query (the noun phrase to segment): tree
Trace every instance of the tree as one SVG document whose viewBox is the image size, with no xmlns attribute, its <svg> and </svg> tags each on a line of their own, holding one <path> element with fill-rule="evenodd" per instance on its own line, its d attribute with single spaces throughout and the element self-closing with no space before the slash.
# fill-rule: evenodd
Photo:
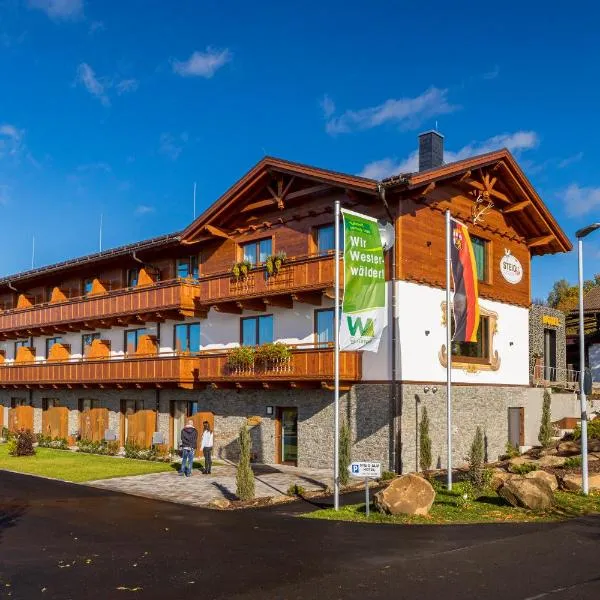
<svg viewBox="0 0 600 600">
<path fill-rule="evenodd" d="M 475 490 L 480 491 L 485 487 L 485 478 L 484 457 L 485 453 L 484 444 L 484 438 L 481 428 L 478 426 L 476 430 L 469 454 L 468 473 L 468 477 Z"/>
<path fill-rule="evenodd" d="M 248 429 L 245 424 L 240 430 L 239 434 L 240 456 L 237 468 L 236 483 L 236 494 L 240 500 L 250 500 L 254 498 L 255 494 L 255 488 L 254 475 L 250 465 L 251 447 L 251 439 Z"/>
<path fill-rule="evenodd" d="M 419 427 L 419 464 L 421 471 L 426 471 L 430 469 L 432 460 L 431 449 L 431 439 L 429 433 L 429 421 L 426 407 L 423 407 L 422 416 Z"/>
<path fill-rule="evenodd" d="M 555 282 L 548 296 L 548 305 L 564 312 L 569 312 L 576 309 L 578 305 L 578 285 L 571 285 L 566 279 L 562 279 Z M 600 286 L 600 274 L 595 274 L 593 279 L 585 280 L 583 285 L 584 293 L 586 293 L 595 287 Z"/>
<path fill-rule="evenodd" d="M 550 443 L 552 435 L 551 416 L 551 395 L 548 389 L 545 389 L 543 397 L 543 403 L 541 421 L 538 437 L 540 444 L 544 447 L 548 446 Z"/>
<path fill-rule="evenodd" d="M 350 479 L 349 468 L 351 460 L 351 432 L 346 422 L 344 422 L 341 428 L 340 433 L 339 460 L 338 464 L 339 466 L 339 481 L 341 486 L 344 486 L 348 484 Z"/>
</svg>

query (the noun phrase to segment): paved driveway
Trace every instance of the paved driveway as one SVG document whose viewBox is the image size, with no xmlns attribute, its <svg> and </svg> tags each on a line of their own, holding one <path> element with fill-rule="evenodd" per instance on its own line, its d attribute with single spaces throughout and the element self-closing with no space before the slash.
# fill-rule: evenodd
<svg viewBox="0 0 600 600">
<path fill-rule="evenodd" d="M 143 497 L 164 500 L 197 506 L 204 506 L 214 499 L 236 499 L 236 469 L 233 464 L 214 465 L 210 475 L 205 475 L 195 469 L 193 476 L 189 478 L 179 476 L 176 471 L 94 481 L 88 484 L 98 488 L 117 491 Z M 291 485 L 298 484 L 308 491 L 322 491 L 332 487 L 333 483 L 330 470 L 322 469 L 303 469 L 282 465 L 273 466 L 265 465 L 254 465 L 253 469 L 255 473 L 255 485 L 256 497 L 277 496 L 285 495 Z"/>
<path fill-rule="evenodd" d="M 177 598 L 244 600 L 388 599 L 567 600 L 600 598 L 600 516 L 558 524 L 536 524 L 465 526 L 384 526 L 307 520 L 288 515 L 294 509 L 311 510 L 308 503 L 245 511 L 214 511 L 134 497 L 96 488 L 0 472 L 0 598 L 14 600 L 48 599 L 83 600 L 131 598 L 171 600 Z"/>
</svg>

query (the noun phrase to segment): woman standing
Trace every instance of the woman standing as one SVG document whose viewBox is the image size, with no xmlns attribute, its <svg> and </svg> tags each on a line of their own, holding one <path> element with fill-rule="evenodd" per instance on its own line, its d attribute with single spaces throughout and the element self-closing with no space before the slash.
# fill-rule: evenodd
<svg viewBox="0 0 600 600">
<path fill-rule="evenodd" d="M 201 443 L 201 448 L 203 452 L 204 458 L 204 474 L 211 474 L 212 464 L 213 434 L 210 428 L 210 425 L 208 421 L 203 421 L 203 433 Z"/>
</svg>

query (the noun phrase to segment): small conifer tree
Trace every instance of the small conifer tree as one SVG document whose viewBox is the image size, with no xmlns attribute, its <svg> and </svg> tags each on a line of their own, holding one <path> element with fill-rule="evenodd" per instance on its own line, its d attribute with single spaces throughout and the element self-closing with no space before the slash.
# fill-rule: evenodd
<svg viewBox="0 0 600 600">
<path fill-rule="evenodd" d="M 423 407 L 422 416 L 419 427 L 419 464 L 421 471 L 426 471 L 430 469 L 432 461 L 431 446 L 431 439 L 429 433 L 429 420 L 426 407 Z"/>
<path fill-rule="evenodd" d="M 478 492 L 485 487 L 485 479 L 484 456 L 485 452 L 484 445 L 484 438 L 481 428 L 478 426 L 472 443 L 469 455 L 468 474 L 469 481 Z"/>
<path fill-rule="evenodd" d="M 236 483 L 236 494 L 240 500 L 250 500 L 254 498 L 255 494 L 255 486 L 254 475 L 250 465 L 251 447 L 251 439 L 248 429 L 245 424 L 240 430 L 239 434 L 240 456 L 237 468 Z"/>
<path fill-rule="evenodd" d="M 351 435 L 350 430 L 346 422 L 344 422 L 341 428 L 340 433 L 339 460 L 339 480 L 341 486 L 346 486 L 349 482 L 350 477 L 349 468 L 351 461 Z"/>
<path fill-rule="evenodd" d="M 538 437 L 540 444 L 544 447 L 548 446 L 550 443 L 552 435 L 551 416 L 551 395 L 548 389 L 545 389 L 543 397 L 543 403 L 541 421 Z"/>
</svg>

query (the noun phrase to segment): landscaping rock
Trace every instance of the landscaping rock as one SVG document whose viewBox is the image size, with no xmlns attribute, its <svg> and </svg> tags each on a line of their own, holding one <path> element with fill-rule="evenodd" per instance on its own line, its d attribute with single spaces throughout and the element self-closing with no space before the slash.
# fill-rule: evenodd
<svg viewBox="0 0 600 600">
<path fill-rule="evenodd" d="M 537 470 L 539 471 L 534 471 L 527 474 L 525 476 L 526 479 L 530 479 L 539 480 L 547 482 L 553 492 L 558 489 L 558 482 L 556 476 L 552 474 L 545 471 Z"/>
<path fill-rule="evenodd" d="M 580 453 L 581 451 L 580 447 L 578 443 L 574 441 L 567 441 L 559 443 L 557 449 L 559 454 L 564 455 L 571 455 Z"/>
<path fill-rule="evenodd" d="M 579 492 L 582 488 L 582 474 L 566 474 L 562 479 L 561 483 L 563 488 L 568 491 Z M 588 484 L 589 482 L 589 489 L 593 491 L 600 491 L 600 473 L 589 474 Z"/>
<path fill-rule="evenodd" d="M 514 472 L 514 467 L 519 467 L 526 464 L 538 464 L 537 460 L 530 457 L 521 456 L 510 459 L 508 463 L 508 471 Z"/>
<path fill-rule="evenodd" d="M 400 477 L 392 481 L 389 486 L 375 495 L 374 501 L 377 511 L 393 515 L 401 514 L 416 515 L 427 515 L 435 499 L 435 491 L 429 482 L 420 476 L 413 474 L 409 474 Z"/>
<path fill-rule="evenodd" d="M 222 509 L 220 510 L 226 509 L 230 507 L 231 503 L 229 500 L 225 499 L 215 499 L 211 500 L 208 506 L 211 508 L 216 509 Z"/>
<path fill-rule="evenodd" d="M 505 469 L 497 468 L 492 471 L 492 477 L 490 482 L 490 486 L 493 490 L 497 491 L 507 480 L 515 476 L 515 474 L 507 472 Z"/>
<path fill-rule="evenodd" d="M 600 452 L 600 440 L 596 439 L 592 439 L 588 441 L 588 453 L 591 452 Z"/>
<path fill-rule="evenodd" d="M 500 488 L 497 493 L 515 507 L 522 507 L 533 510 L 546 510 L 552 506 L 553 502 L 553 493 L 549 484 L 545 481 L 538 479 L 519 477 L 511 478 Z"/>
<path fill-rule="evenodd" d="M 600 457 L 595 454 L 588 454 L 588 462 L 596 462 L 600 461 Z"/>
<path fill-rule="evenodd" d="M 544 448 L 539 451 L 539 455 L 540 457 L 549 456 L 555 456 L 559 453 L 556 447 L 547 447 L 549 448 Z"/>
<path fill-rule="evenodd" d="M 550 456 L 545 456 L 540 459 L 537 463 L 542 467 L 559 467 L 563 466 L 566 460 L 566 457 L 558 456 L 554 456 L 548 455 Z"/>
</svg>

